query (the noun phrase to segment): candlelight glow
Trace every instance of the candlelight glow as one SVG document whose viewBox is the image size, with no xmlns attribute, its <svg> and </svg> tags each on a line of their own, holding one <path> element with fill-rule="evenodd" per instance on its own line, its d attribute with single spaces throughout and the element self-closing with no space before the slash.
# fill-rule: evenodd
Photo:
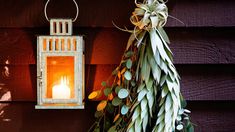
<svg viewBox="0 0 235 132">
<path fill-rule="evenodd" d="M 63 77 L 61 77 L 61 79 L 60 84 L 54 85 L 52 89 L 52 98 L 55 99 L 70 99 L 71 97 L 71 91 L 69 87 L 69 81 L 67 77 L 65 76 Z"/>
</svg>

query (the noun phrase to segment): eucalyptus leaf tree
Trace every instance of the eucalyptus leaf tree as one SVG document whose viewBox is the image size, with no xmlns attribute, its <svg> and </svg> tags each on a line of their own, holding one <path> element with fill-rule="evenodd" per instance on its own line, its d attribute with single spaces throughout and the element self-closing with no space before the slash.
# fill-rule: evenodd
<svg viewBox="0 0 235 132">
<path fill-rule="evenodd" d="M 158 132 L 173 132 L 178 131 L 191 132 L 195 131 L 193 125 L 190 121 L 189 115 L 190 111 L 186 109 L 186 102 L 180 92 L 180 78 L 173 64 L 173 60 L 172 53 L 168 45 L 169 45 L 170 41 L 166 33 L 163 28 L 167 21 L 168 13 L 168 9 L 164 0 L 144 0 L 142 3 L 135 1 L 136 7 L 130 18 L 131 23 L 135 26 L 134 30 L 132 31 L 125 29 L 120 29 L 131 33 L 124 53 L 121 62 L 112 73 L 113 77 L 112 83 L 109 85 L 110 80 L 102 82 L 102 86 L 105 92 L 93 92 L 89 99 L 93 99 L 92 96 L 98 97 L 102 96 L 97 93 L 106 95 L 106 100 L 102 100 L 98 105 L 96 115 L 97 120 L 92 127 L 92 131 L 127 132 L 143 132 L 147 131 Z"/>
</svg>

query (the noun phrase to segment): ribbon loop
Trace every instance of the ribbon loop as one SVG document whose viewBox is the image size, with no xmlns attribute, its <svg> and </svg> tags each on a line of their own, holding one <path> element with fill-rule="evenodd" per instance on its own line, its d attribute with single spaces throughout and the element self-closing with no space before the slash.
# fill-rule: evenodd
<svg viewBox="0 0 235 132">
<path fill-rule="evenodd" d="M 164 2 L 156 0 L 153 3 L 149 4 L 136 4 L 137 7 L 132 14 L 132 15 L 130 18 L 131 23 L 140 29 L 150 30 L 152 28 L 158 28 L 162 27 L 166 24 L 168 15 L 168 9 Z"/>
</svg>

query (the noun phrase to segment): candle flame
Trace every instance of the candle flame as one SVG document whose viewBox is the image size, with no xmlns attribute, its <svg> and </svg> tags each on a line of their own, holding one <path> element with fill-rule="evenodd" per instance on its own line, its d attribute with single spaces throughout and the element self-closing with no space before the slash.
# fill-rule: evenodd
<svg viewBox="0 0 235 132">
<path fill-rule="evenodd" d="M 70 99 L 71 97 L 71 93 L 70 93 L 71 91 L 69 85 L 69 80 L 67 76 L 62 76 L 60 82 L 60 84 L 56 85 L 53 86 L 52 91 L 52 98 L 55 99 Z"/>
<path fill-rule="evenodd" d="M 67 76 L 62 76 L 61 78 L 60 85 L 69 85 L 69 80 Z"/>
</svg>

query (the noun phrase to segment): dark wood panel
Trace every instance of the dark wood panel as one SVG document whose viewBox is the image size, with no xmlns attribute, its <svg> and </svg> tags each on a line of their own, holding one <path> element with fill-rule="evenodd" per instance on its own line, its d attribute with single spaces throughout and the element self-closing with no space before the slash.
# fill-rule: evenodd
<svg viewBox="0 0 235 132">
<path fill-rule="evenodd" d="M 235 73 L 234 66 L 232 65 L 176 65 L 176 67 L 178 71 L 181 76 L 181 90 L 184 97 L 188 100 L 235 100 Z M 88 74 L 93 76 L 88 76 L 86 84 L 87 92 L 89 93 L 92 92 L 88 90 L 95 89 L 93 90 L 100 89 L 101 87 L 101 82 L 108 79 L 109 78 L 111 73 L 115 68 L 115 66 L 109 65 L 95 65 L 97 66 L 92 66 L 88 69 L 90 69 L 90 74 Z"/>
<path fill-rule="evenodd" d="M 95 120 L 93 115 L 95 111 L 97 102 L 86 102 L 85 110 L 35 110 L 34 108 L 35 102 L 17 102 L 11 103 L 6 106 L 2 109 L 0 111 L 4 110 L 4 113 L 0 117 L 0 130 L 4 132 L 32 132 L 32 130 L 35 132 L 49 132 L 53 131 L 60 132 L 83 132 L 87 131 L 94 121 Z M 234 102 L 221 102 L 217 103 L 209 102 L 188 102 L 189 108 L 192 112 L 191 116 L 193 122 L 198 125 L 195 129 L 196 132 L 230 132 L 235 129 L 235 120 L 234 115 L 235 113 Z M 6 103 L 1 103 L 0 105 L 6 105 Z"/>
<path fill-rule="evenodd" d="M 234 8 L 235 2 L 232 0 L 226 0 L 226 2 L 222 2 L 219 0 L 208 0 L 204 1 L 200 0 L 178 0 L 176 1 L 169 1 L 168 5 L 170 9 L 170 15 L 171 15 L 180 19 L 189 27 L 193 27 L 214 26 L 218 27 L 227 26 L 235 26 L 235 19 Z M 76 26 L 89 27 L 113 27 L 112 22 L 113 21 L 121 26 L 130 26 L 129 18 L 131 14 L 135 7 L 133 1 L 121 0 L 122 1 L 109 0 L 95 1 L 79 0 L 78 2 L 80 10 L 78 20 L 75 24 Z M 2 12 L 0 15 L 1 20 L 0 23 L 0 27 L 36 27 L 47 26 L 48 24 L 44 16 L 44 5 L 47 1 L 37 0 L 32 1 L 28 0 L 0 0 L 0 12 Z M 62 0 L 51 0 L 48 6 L 48 16 L 56 18 L 57 17 L 71 17 L 75 16 L 75 7 L 71 0 L 70 1 Z M 180 27 L 185 26 L 174 19 L 169 18 L 167 26 L 170 27 Z"/>
<path fill-rule="evenodd" d="M 95 120 L 93 115 L 94 111 L 96 108 L 95 102 L 93 103 L 87 102 L 84 110 L 35 110 L 34 107 L 37 103 L 12 103 L 1 110 L 0 108 L 0 111 L 4 110 L 4 113 L 1 115 L 0 120 L 0 131 L 3 132 L 58 132 L 86 132 Z M 2 102 L 0 105 L 3 105 Z"/>
<path fill-rule="evenodd" d="M 234 65 L 177 65 L 177 68 L 182 78 L 181 83 L 181 89 L 184 96 L 187 100 L 235 100 L 235 74 Z M 9 77 L 1 76 L 0 83 L 4 85 L 0 91 L 5 90 L 0 94 L 3 95 L 7 91 L 11 92 L 13 102 L 14 101 L 36 101 L 36 65 L 11 65 L 8 66 L 10 74 Z M 101 82 L 106 80 L 110 77 L 111 73 L 115 68 L 115 65 L 86 65 L 86 81 L 85 79 L 86 97 L 94 90 L 101 89 Z M 0 67 L 1 71 L 4 71 L 3 67 Z"/>
<path fill-rule="evenodd" d="M 234 131 L 235 123 L 234 114 L 235 111 L 234 102 L 227 102 L 221 101 L 223 102 L 213 101 L 195 101 L 197 102 L 192 101 L 190 102 L 189 100 L 188 105 L 188 109 L 190 109 L 192 111 L 191 116 L 193 123 L 195 123 L 197 125 L 195 129 L 195 132 L 232 132 Z"/>
<path fill-rule="evenodd" d="M 234 28 L 216 28 L 218 29 L 210 28 L 166 28 L 172 43 L 170 46 L 174 54 L 174 63 L 177 64 L 235 64 L 235 40 L 234 36 L 235 32 Z M 86 64 L 118 64 L 124 51 L 129 35 L 128 33 L 125 33 L 114 28 L 75 28 L 75 34 L 81 34 L 85 35 L 86 47 L 85 51 L 86 59 Z M 16 29 L 0 29 L 0 64 L 5 64 L 7 59 L 12 64 L 35 64 L 36 52 L 36 36 L 40 34 L 48 34 L 49 29 L 42 28 Z"/>
</svg>

